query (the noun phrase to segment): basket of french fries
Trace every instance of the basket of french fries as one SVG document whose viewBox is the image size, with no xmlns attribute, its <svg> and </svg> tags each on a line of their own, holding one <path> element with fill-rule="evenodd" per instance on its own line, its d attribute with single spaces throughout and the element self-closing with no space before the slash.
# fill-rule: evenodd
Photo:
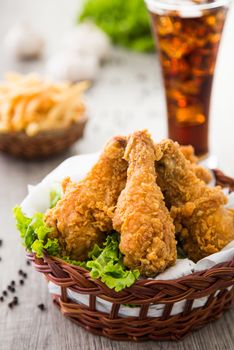
<svg viewBox="0 0 234 350">
<path fill-rule="evenodd" d="M 234 296 L 234 213 L 233 180 L 217 170 L 211 171 L 199 165 L 191 147 L 182 147 L 168 139 L 156 144 L 146 131 L 138 131 L 127 137 L 117 136 L 110 140 L 101 153 L 72 157 L 64 162 L 35 187 L 30 187 L 30 192 L 20 206 L 15 207 L 14 214 L 27 254 L 35 269 L 44 275 L 54 301 L 64 315 L 90 332 L 117 340 L 178 340 L 209 322 L 218 319 L 231 304 Z"/>
<path fill-rule="evenodd" d="M 83 82 L 72 85 L 68 83 L 53 83 L 42 79 L 33 73 L 25 76 L 11 73 L 7 75 L 4 82 L 0 84 L 0 151 L 19 157 L 32 159 L 40 157 L 46 157 L 62 151 L 68 148 L 76 141 L 83 136 L 84 129 L 87 121 L 86 110 L 82 94 L 88 87 L 88 82 Z"/>
</svg>

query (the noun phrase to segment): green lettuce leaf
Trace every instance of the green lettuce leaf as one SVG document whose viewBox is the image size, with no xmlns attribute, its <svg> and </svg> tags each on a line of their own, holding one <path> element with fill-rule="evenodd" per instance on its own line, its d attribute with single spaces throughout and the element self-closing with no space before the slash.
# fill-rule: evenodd
<svg viewBox="0 0 234 350">
<path fill-rule="evenodd" d="M 30 218 L 25 215 L 22 211 L 21 206 L 16 206 L 13 210 L 14 215 L 16 222 L 16 226 L 20 233 L 22 240 L 23 245 L 28 249 L 26 250 L 36 253 L 37 257 L 43 257 L 43 250 L 45 249 L 50 255 L 55 256 L 59 254 L 60 250 L 59 243 L 57 239 L 52 239 L 48 238 L 48 234 L 53 230 L 47 226 L 44 221 L 44 214 L 40 213 L 36 213 Z"/>
<path fill-rule="evenodd" d="M 187 257 L 187 256 L 182 247 L 177 244 L 177 259 L 186 259 Z"/>
<path fill-rule="evenodd" d="M 89 255 L 89 258 L 93 260 L 87 261 L 87 266 L 90 270 L 91 277 L 95 279 L 99 278 L 110 288 L 115 289 L 117 292 L 122 290 L 127 287 L 129 287 L 138 279 L 140 274 L 138 270 L 129 270 L 124 266 L 123 261 L 123 257 L 119 249 L 119 236 L 117 233 L 113 233 L 108 235 L 102 249 L 96 245 L 93 250 Z"/>
<path fill-rule="evenodd" d="M 60 250 L 58 239 L 52 239 L 48 238 L 45 242 L 45 240 L 36 239 L 31 246 L 31 252 L 32 250 L 35 254 L 36 252 L 37 257 L 43 257 L 43 253 L 44 249 L 48 254 L 52 256 L 59 256 Z"/>
<path fill-rule="evenodd" d="M 16 225 L 18 230 L 20 233 L 21 238 L 25 238 L 25 237 L 27 233 L 28 227 L 32 220 L 31 218 L 27 218 L 23 213 L 20 206 L 16 206 L 13 210 L 14 216 L 16 221 Z"/>
<path fill-rule="evenodd" d="M 62 193 L 61 186 L 59 183 L 55 183 L 51 191 L 50 192 L 50 208 L 51 208 L 55 207 L 57 203 L 61 198 Z"/>
<path fill-rule="evenodd" d="M 72 265 L 79 266 L 87 269 L 86 263 L 87 265 L 86 261 L 79 261 L 68 258 L 70 257 L 62 256 L 61 259 L 68 263 Z"/>
<path fill-rule="evenodd" d="M 31 251 L 35 252 L 36 253 L 37 257 L 43 257 L 44 242 L 41 240 L 37 239 L 32 243 L 31 247 Z"/>
<path fill-rule="evenodd" d="M 148 12 L 144 0 L 129 0 L 125 1 L 115 0 L 86 0 L 81 13 L 78 19 L 79 21 L 90 20 L 94 22 L 97 26 L 107 33 L 114 43 L 128 48 L 132 50 L 144 52 L 145 51 L 154 51 L 154 44 L 151 32 Z"/>
</svg>

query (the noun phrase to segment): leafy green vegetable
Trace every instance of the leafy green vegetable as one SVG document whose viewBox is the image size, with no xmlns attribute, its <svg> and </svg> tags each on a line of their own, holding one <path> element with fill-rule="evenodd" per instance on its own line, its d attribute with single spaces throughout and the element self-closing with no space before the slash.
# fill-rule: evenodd
<svg viewBox="0 0 234 350">
<path fill-rule="evenodd" d="M 139 306 L 141 305 L 134 304 L 124 304 L 124 306 L 131 308 L 141 307 Z"/>
<path fill-rule="evenodd" d="M 46 250 L 50 256 L 58 256 L 60 252 L 60 248 L 59 244 L 58 239 L 52 239 L 48 238 L 45 242 L 45 240 L 36 239 L 33 243 L 31 247 L 31 250 L 36 253 L 37 257 L 43 257 L 43 251 Z"/>
<path fill-rule="evenodd" d="M 81 263 L 81 261 L 73 260 L 68 257 L 64 256 L 60 257 L 66 262 L 72 265 L 79 266 L 87 269 L 87 265 L 86 267 L 87 262 L 86 261 L 82 261 Z"/>
<path fill-rule="evenodd" d="M 140 274 L 138 270 L 127 270 L 123 263 L 123 257 L 119 250 L 119 237 L 117 233 L 114 233 L 107 236 L 106 242 L 104 244 L 102 249 L 96 245 L 88 257 L 92 259 L 87 262 L 87 267 L 91 269 L 90 274 L 93 279 L 99 278 L 110 288 L 114 289 L 118 292 L 127 287 L 130 287 L 138 278 Z"/>
<path fill-rule="evenodd" d="M 179 259 L 183 259 L 187 258 L 187 256 L 182 247 L 177 244 L 177 258 Z"/>
<path fill-rule="evenodd" d="M 136 51 L 154 51 L 154 44 L 150 29 L 149 18 L 147 10 L 143 0 L 129 0 L 125 1 L 115 0 L 86 0 L 82 11 L 78 21 L 91 20 L 112 38 L 113 43 L 123 46 Z"/>
<path fill-rule="evenodd" d="M 40 213 L 36 213 L 30 218 L 24 215 L 20 206 L 16 206 L 13 210 L 17 228 L 23 241 L 23 244 L 27 249 L 29 251 L 35 252 L 38 257 L 43 257 L 43 250 L 45 249 L 49 254 L 54 256 L 59 254 L 60 250 L 59 243 L 57 239 L 52 239 L 48 238 L 48 234 L 51 232 L 51 228 L 46 225 L 43 219 L 45 214 Z"/>
<path fill-rule="evenodd" d="M 52 239 L 47 236 L 52 230 L 44 223 L 44 214 L 40 213 L 36 213 L 30 218 L 24 215 L 21 208 L 18 206 L 13 209 L 17 227 L 20 232 L 20 235 L 23 241 L 23 245 L 30 251 L 36 253 L 37 257 L 43 257 L 43 250 L 47 251 L 49 255 L 59 257 L 71 264 L 83 267 L 90 270 L 90 274 L 93 279 L 99 278 L 110 288 L 120 291 L 127 287 L 130 287 L 138 278 L 140 274 L 138 270 L 128 270 L 123 263 L 123 257 L 119 249 L 119 235 L 116 233 L 110 233 L 102 247 L 95 245 L 90 253 L 87 261 L 83 262 L 72 260 L 68 257 L 61 256 L 61 250 L 58 239 Z"/>
<path fill-rule="evenodd" d="M 46 244 L 45 243 L 44 248 L 48 253 L 49 255 L 54 256 L 58 256 L 60 253 L 61 247 L 60 247 L 58 239 L 55 238 L 53 239 L 48 238 Z"/>
<path fill-rule="evenodd" d="M 57 203 L 61 198 L 62 193 L 61 186 L 59 183 L 56 183 L 53 187 L 51 191 L 50 192 L 50 208 L 51 208 L 55 207 Z"/>
<path fill-rule="evenodd" d="M 17 229 L 19 230 L 21 238 L 25 238 L 26 234 L 27 234 L 28 228 L 32 220 L 31 218 L 27 218 L 23 213 L 20 207 L 18 206 L 16 206 L 13 210 L 14 215 L 16 222 Z"/>
</svg>

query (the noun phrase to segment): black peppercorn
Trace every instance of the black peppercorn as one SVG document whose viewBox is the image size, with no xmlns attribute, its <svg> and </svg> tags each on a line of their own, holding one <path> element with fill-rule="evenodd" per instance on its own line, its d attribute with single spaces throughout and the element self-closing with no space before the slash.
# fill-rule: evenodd
<svg viewBox="0 0 234 350">
<path fill-rule="evenodd" d="M 45 310 L 45 305 L 42 303 L 38 305 L 38 307 L 41 311 Z"/>
<path fill-rule="evenodd" d="M 8 302 L 8 307 L 11 308 L 13 307 L 13 303 L 11 301 L 9 304 Z"/>
</svg>

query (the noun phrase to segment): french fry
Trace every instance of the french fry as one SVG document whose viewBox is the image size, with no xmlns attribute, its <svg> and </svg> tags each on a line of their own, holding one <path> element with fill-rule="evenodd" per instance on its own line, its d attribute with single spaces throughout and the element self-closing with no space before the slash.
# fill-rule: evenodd
<svg viewBox="0 0 234 350">
<path fill-rule="evenodd" d="M 15 73 L 8 73 L 4 81 L 0 86 L 0 132 L 24 132 L 29 136 L 33 136 L 43 131 L 67 128 L 84 116 L 86 109 L 83 100 L 83 92 L 88 89 L 89 85 L 87 81 L 72 85 L 68 83 L 60 83 L 56 84 L 42 79 L 36 74 L 22 75 Z"/>
</svg>

